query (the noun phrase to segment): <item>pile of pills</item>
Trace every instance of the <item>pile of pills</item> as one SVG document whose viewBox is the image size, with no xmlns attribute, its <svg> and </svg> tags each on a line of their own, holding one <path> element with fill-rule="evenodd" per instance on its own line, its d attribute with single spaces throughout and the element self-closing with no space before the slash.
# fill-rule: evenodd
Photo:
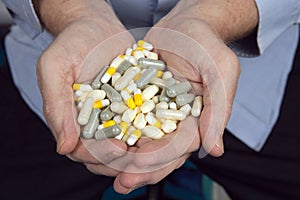
<svg viewBox="0 0 300 200">
<path fill-rule="evenodd" d="M 94 139 L 99 140 L 107 138 L 114 138 L 124 141 L 130 146 L 134 145 L 140 137 L 144 136 L 154 139 L 159 139 L 163 136 L 176 130 L 178 122 L 184 120 L 187 116 L 191 114 L 196 118 L 200 115 L 202 107 L 202 97 L 189 93 L 192 88 L 188 81 L 181 82 L 173 78 L 173 74 L 166 70 L 166 65 L 164 61 L 158 59 L 158 55 L 153 51 L 153 45 L 140 39 L 133 47 L 127 49 L 124 55 L 119 55 L 112 61 L 110 65 L 103 68 L 90 85 L 86 84 L 79 84 L 75 83 L 73 86 L 75 102 L 79 112 L 77 120 L 81 127 L 81 137 L 88 139 Z"/>
</svg>

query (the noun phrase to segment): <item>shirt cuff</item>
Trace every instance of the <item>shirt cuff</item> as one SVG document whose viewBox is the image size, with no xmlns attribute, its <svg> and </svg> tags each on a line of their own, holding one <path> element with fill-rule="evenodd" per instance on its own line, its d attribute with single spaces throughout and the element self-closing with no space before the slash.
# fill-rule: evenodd
<svg viewBox="0 0 300 200">
<path fill-rule="evenodd" d="M 16 24 L 18 24 L 29 36 L 33 38 L 43 30 L 39 19 L 36 13 L 33 5 L 32 0 L 3 0 L 3 1 L 9 10 L 10 10 Z"/>
<path fill-rule="evenodd" d="M 280 35 L 291 26 L 299 23 L 300 19 L 299 15 L 300 13 L 300 1 L 298 0 L 256 0 L 256 4 L 258 9 L 259 15 L 259 22 L 257 36 L 257 42 L 260 54 L 264 52 L 273 41 L 277 39 L 279 35 Z"/>
</svg>

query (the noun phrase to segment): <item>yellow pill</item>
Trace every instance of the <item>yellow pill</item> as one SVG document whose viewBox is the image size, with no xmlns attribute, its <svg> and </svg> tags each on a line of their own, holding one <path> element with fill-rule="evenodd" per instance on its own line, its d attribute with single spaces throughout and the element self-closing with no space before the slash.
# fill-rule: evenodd
<svg viewBox="0 0 300 200">
<path fill-rule="evenodd" d="M 111 102 L 107 99 L 102 99 L 104 100 L 95 101 L 93 107 L 95 108 L 99 108 L 100 109 L 109 105 L 110 103 Z"/>
<path fill-rule="evenodd" d="M 136 106 L 141 106 L 143 102 L 142 98 L 142 94 L 140 89 L 135 89 L 134 92 L 134 101 Z"/>
<path fill-rule="evenodd" d="M 116 124 L 117 123 L 113 120 L 110 120 L 103 123 L 103 128 L 107 128 Z"/>
</svg>

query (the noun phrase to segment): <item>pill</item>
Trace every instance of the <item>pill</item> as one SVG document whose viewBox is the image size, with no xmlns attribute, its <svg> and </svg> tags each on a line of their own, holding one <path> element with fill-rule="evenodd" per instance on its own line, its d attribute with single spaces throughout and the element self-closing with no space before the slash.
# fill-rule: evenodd
<svg viewBox="0 0 300 200">
<path fill-rule="evenodd" d="M 84 102 L 82 107 L 79 113 L 77 120 L 80 125 L 85 125 L 87 124 L 93 109 L 93 105 L 94 103 L 93 98 L 89 97 L 84 101 Z"/>
<path fill-rule="evenodd" d="M 98 140 L 109 138 L 111 138 L 115 137 L 121 133 L 121 129 L 119 125 L 114 125 L 103 129 L 97 130 L 95 134 L 95 139 Z"/>
<path fill-rule="evenodd" d="M 195 95 L 191 93 L 184 93 L 186 94 L 181 94 L 176 96 L 176 101 L 177 105 L 182 106 L 186 104 L 190 104 L 189 103 L 193 102 L 194 98 L 195 100 Z"/>
<path fill-rule="evenodd" d="M 107 83 L 111 78 L 114 73 L 115 73 L 117 69 L 124 60 L 124 55 L 120 55 L 116 57 L 111 63 L 109 67 L 104 74 L 101 79 L 102 84 L 103 83 Z"/>
<path fill-rule="evenodd" d="M 190 105 L 188 104 L 187 104 L 183 106 L 178 110 L 180 110 L 184 112 L 185 112 L 186 116 L 187 116 L 191 113 L 191 109 L 192 109 Z"/>
<path fill-rule="evenodd" d="M 176 97 L 178 95 L 183 93 L 187 93 L 190 89 L 191 91 L 191 86 L 189 82 L 185 81 L 185 82 L 178 83 L 170 86 L 168 86 L 167 93 L 168 96 L 172 98 L 172 97 Z"/>
<path fill-rule="evenodd" d="M 154 85 L 152 85 L 148 87 L 143 90 L 142 95 L 143 101 L 145 101 L 149 100 L 155 96 L 159 90 L 158 86 Z"/>
<path fill-rule="evenodd" d="M 74 97 L 75 99 L 74 100 L 78 102 L 83 101 L 85 101 L 86 97 L 88 96 L 89 92 L 83 92 L 80 90 L 78 90 L 76 91 L 77 95 L 76 93 Z M 81 92 L 81 96 L 80 94 Z"/>
<path fill-rule="evenodd" d="M 124 121 L 128 123 L 134 122 L 133 121 L 135 118 L 137 114 L 137 110 L 135 109 L 127 109 L 122 115 L 122 121 Z"/>
<path fill-rule="evenodd" d="M 121 115 L 117 115 L 113 117 L 113 121 L 114 121 L 118 124 L 120 124 L 122 121 L 122 116 Z"/>
<path fill-rule="evenodd" d="M 161 122 L 158 120 L 156 118 L 152 112 L 151 112 L 147 113 L 147 114 L 145 118 L 146 120 L 149 124 L 158 128 L 161 128 Z"/>
<path fill-rule="evenodd" d="M 174 129 L 175 131 L 177 127 L 176 122 L 173 121 L 168 119 L 169 120 L 165 120 L 162 125 L 161 127 L 164 132 L 166 133 L 170 133 L 174 131 Z"/>
<path fill-rule="evenodd" d="M 107 121 L 112 119 L 115 115 L 115 113 L 111 111 L 110 107 L 106 107 L 100 114 L 100 119 L 103 121 Z"/>
<path fill-rule="evenodd" d="M 136 128 L 141 130 L 142 129 L 146 126 L 147 122 L 143 113 L 139 113 L 136 117 L 133 123 L 133 124 Z"/>
<path fill-rule="evenodd" d="M 156 85 L 161 88 L 163 88 L 167 85 L 165 85 L 165 81 L 163 79 L 154 77 L 154 78 L 151 79 L 150 83 Z"/>
<path fill-rule="evenodd" d="M 114 86 L 115 86 L 116 82 L 120 79 L 122 75 L 118 72 L 115 72 L 112 76 L 111 85 Z"/>
<path fill-rule="evenodd" d="M 144 102 L 140 107 L 141 111 L 143 112 L 141 113 L 148 113 L 152 111 L 155 107 L 155 102 L 154 104 L 153 100 L 148 100 Z"/>
<path fill-rule="evenodd" d="M 134 43 L 132 47 L 133 51 L 134 50 L 138 47 L 137 43 Z"/>
<path fill-rule="evenodd" d="M 165 62 L 164 62 L 160 60 L 151 59 L 147 58 L 140 58 L 139 60 L 138 58 L 137 64 L 139 67 L 144 68 L 150 68 L 150 67 L 154 68 L 158 70 L 164 70 L 166 66 Z"/>
<path fill-rule="evenodd" d="M 158 54 L 154 52 L 149 52 L 148 55 L 145 56 L 150 59 L 158 60 Z"/>
<path fill-rule="evenodd" d="M 137 46 L 142 47 L 150 51 L 153 50 L 154 46 L 153 48 L 153 45 L 143 40 L 139 40 L 137 43 Z"/>
<path fill-rule="evenodd" d="M 82 107 L 84 102 L 83 103 L 82 101 L 77 104 L 77 108 L 79 111 Z"/>
<path fill-rule="evenodd" d="M 88 96 L 93 98 L 94 102 L 95 101 L 103 100 L 105 98 L 106 94 L 107 93 L 103 90 L 95 90 L 91 91 L 88 95 Z"/>
<path fill-rule="evenodd" d="M 125 112 L 128 108 L 123 102 L 112 102 L 110 106 L 110 109 L 114 112 L 118 114 L 121 114 Z"/>
<path fill-rule="evenodd" d="M 117 91 L 120 91 L 124 89 L 124 88 L 128 86 L 128 85 L 133 79 L 136 75 L 136 74 L 140 72 L 140 68 L 136 67 L 132 67 L 128 69 L 123 75 L 115 84 L 115 86 L 114 86 Z"/>
<path fill-rule="evenodd" d="M 99 108 L 100 109 L 104 107 L 109 106 L 110 102 L 108 99 L 102 99 L 104 100 L 99 100 L 94 102 L 93 108 Z"/>
<path fill-rule="evenodd" d="M 186 117 L 186 116 L 185 112 L 184 112 L 180 110 L 162 109 L 158 110 L 156 110 L 156 117 L 158 118 L 167 119 L 176 120 L 180 120 L 180 121 L 185 119 Z"/>
<path fill-rule="evenodd" d="M 121 140 L 125 134 L 127 130 L 129 125 L 127 125 L 129 124 L 125 122 L 121 122 L 119 125 L 121 129 L 121 133 L 119 135 L 115 136 L 116 139 Z"/>
<path fill-rule="evenodd" d="M 158 97 L 157 95 L 152 98 L 152 99 L 155 104 L 159 103 L 159 95 Z"/>
<path fill-rule="evenodd" d="M 102 129 L 107 128 L 116 124 L 117 123 L 113 120 L 109 120 L 107 121 L 106 121 L 102 124 L 99 125 L 97 129 L 99 130 Z"/>
<path fill-rule="evenodd" d="M 102 77 L 107 70 L 109 66 L 104 66 L 106 67 L 103 67 L 95 78 L 94 80 L 93 80 L 91 85 L 93 89 L 99 89 L 101 86 L 102 85 L 101 80 Z"/>
<path fill-rule="evenodd" d="M 136 130 L 134 127 L 135 126 L 129 126 L 127 130 L 123 136 L 122 138 L 123 139 L 121 140 L 126 142 L 129 137 L 130 136 L 132 132 Z"/>
<path fill-rule="evenodd" d="M 83 138 L 89 139 L 93 138 L 98 126 L 99 122 L 99 115 L 101 111 L 99 110 L 101 109 L 93 109 L 93 110 L 90 117 L 88 122 L 84 127 L 82 133 Z"/>
<path fill-rule="evenodd" d="M 117 72 L 121 74 L 122 75 L 132 66 L 131 61 L 130 63 L 127 59 L 126 61 L 127 57 L 129 60 L 129 57 L 125 56 L 125 60 L 121 63 L 117 70 Z"/>
<path fill-rule="evenodd" d="M 166 102 L 161 102 L 157 104 L 156 105 L 156 110 L 163 109 L 168 109 L 169 108 L 169 104 Z"/>
<path fill-rule="evenodd" d="M 164 133 L 158 128 L 154 126 L 146 126 L 146 127 L 142 129 L 142 134 L 150 138 L 155 139 L 160 139 L 163 135 L 164 137 Z"/>
<path fill-rule="evenodd" d="M 142 134 L 141 135 L 141 130 L 134 130 L 130 135 L 126 141 L 126 142 L 129 146 L 133 146 L 138 140 L 141 136 Z"/>
<path fill-rule="evenodd" d="M 142 97 L 142 93 L 140 89 L 136 88 L 134 91 L 134 103 L 137 105 L 135 106 L 139 106 L 142 105 L 143 101 Z"/>
<path fill-rule="evenodd" d="M 199 117 L 202 109 L 202 106 L 203 102 L 202 104 L 203 99 L 202 96 L 197 96 L 194 100 L 191 112 L 192 116 L 197 117 Z"/>
<path fill-rule="evenodd" d="M 131 55 L 133 51 L 133 49 L 129 47 L 129 48 L 126 49 L 125 54 L 126 55 Z"/>
<path fill-rule="evenodd" d="M 136 84 L 138 88 L 142 88 L 146 86 L 148 84 L 149 84 L 152 79 L 153 78 L 155 77 L 157 73 L 157 69 L 153 67 L 148 68 L 143 74 L 142 72 L 141 76 L 136 80 Z"/>
<path fill-rule="evenodd" d="M 134 50 L 133 53 L 133 57 L 137 60 L 141 59 L 139 58 L 144 58 L 145 56 L 142 50 Z"/>
<path fill-rule="evenodd" d="M 137 65 L 137 61 L 134 57 L 129 55 L 125 55 L 125 60 L 129 62 L 131 65 L 136 66 Z"/>
<path fill-rule="evenodd" d="M 79 84 L 75 83 L 75 85 L 74 83 L 72 87 L 74 91 L 75 90 L 88 91 L 92 91 L 93 89 L 90 85 L 86 84 Z"/>
<path fill-rule="evenodd" d="M 173 74 L 169 71 L 168 71 L 164 72 L 164 73 L 162 77 L 163 80 L 166 80 L 170 78 L 173 78 Z"/>
<path fill-rule="evenodd" d="M 161 93 L 159 97 L 159 101 L 162 102 L 169 102 L 170 100 L 170 99 L 167 95 L 167 88 L 163 88 Z"/>
<path fill-rule="evenodd" d="M 122 101 L 122 97 L 121 96 L 113 87 L 108 84 L 103 84 L 101 87 L 101 89 L 105 91 L 106 93 L 107 98 L 112 102 L 120 102 Z"/>
<path fill-rule="evenodd" d="M 163 71 L 162 70 L 158 70 L 157 75 L 156 73 L 156 78 L 161 78 L 163 74 Z"/>
<path fill-rule="evenodd" d="M 169 109 L 176 110 L 177 110 L 177 104 L 174 102 L 169 102 Z"/>
</svg>

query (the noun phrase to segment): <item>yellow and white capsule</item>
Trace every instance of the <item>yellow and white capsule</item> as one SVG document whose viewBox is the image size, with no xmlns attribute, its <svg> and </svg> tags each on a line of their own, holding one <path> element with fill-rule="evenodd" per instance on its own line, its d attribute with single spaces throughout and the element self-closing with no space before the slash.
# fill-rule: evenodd
<svg viewBox="0 0 300 200">
<path fill-rule="evenodd" d="M 145 118 L 148 123 L 153 126 L 159 128 L 161 128 L 162 125 L 160 121 L 158 121 L 152 112 L 149 112 L 146 116 Z"/>
<path fill-rule="evenodd" d="M 130 109 L 135 109 L 136 107 L 136 105 L 131 95 L 130 95 L 135 88 L 136 90 L 136 85 L 137 84 L 133 83 L 129 85 L 127 85 L 129 86 L 121 91 L 121 95 L 127 105 Z"/>
<path fill-rule="evenodd" d="M 86 91 L 92 91 L 93 89 L 90 85 L 86 84 L 80 84 L 74 83 L 76 84 L 73 84 L 72 88 L 75 92 L 77 90 Z"/>
<path fill-rule="evenodd" d="M 110 101 L 107 99 L 102 99 L 104 100 L 99 100 L 94 102 L 93 108 L 96 108 L 101 109 L 102 108 L 110 105 Z"/>
<path fill-rule="evenodd" d="M 119 66 L 124 60 L 124 55 L 120 55 L 114 59 L 111 63 L 109 67 L 101 79 L 102 84 L 103 83 L 107 83 L 110 80 L 112 76 L 116 71 L 116 70 Z"/>
<path fill-rule="evenodd" d="M 143 47 L 143 48 L 148 50 L 149 51 L 153 50 L 154 46 L 153 48 L 153 45 L 143 40 L 139 40 L 137 43 L 138 48 L 139 47 Z"/>
<path fill-rule="evenodd" d="M 116 139 L 121 140 L 122 140 L 122 139 L 126 132 L 129 126 L 127 122 L 121 122 L 119 125 L 121 129 L 121 133 L 115 137 Z"/>
<path fill-rule="evenodd" d="M 139 139 L 141 136 L 142 135 L 141 130 L 134 130 L 130 135 L 126 141 L 126 142 L 129 146 L 133 146 Z"/>
<path fill-rule="evenodd" d="M 108 120 L 110 121 L 107 121 L 102 124 L 101 124 L 98 126 L 98 130 L 110 127 L 116 124 L 117 123 L 113 120 Z"/>
<path fill-rule="evenodd" d="M 143 104 L 142 93 L 140 89 L 136 88 L 134 91 L 134 101 L 136 105 L 137 106 L 141 106 Z"/>
<path fill-rule="evenodd" d="M 132 132 L 136 130 L 134 127 L 135 126 L 129 126 L 127 129 L 127 130 L 123 136 L 122 139 L 122 141 L 126 142 L 131 134 Z"/>
</svg>

